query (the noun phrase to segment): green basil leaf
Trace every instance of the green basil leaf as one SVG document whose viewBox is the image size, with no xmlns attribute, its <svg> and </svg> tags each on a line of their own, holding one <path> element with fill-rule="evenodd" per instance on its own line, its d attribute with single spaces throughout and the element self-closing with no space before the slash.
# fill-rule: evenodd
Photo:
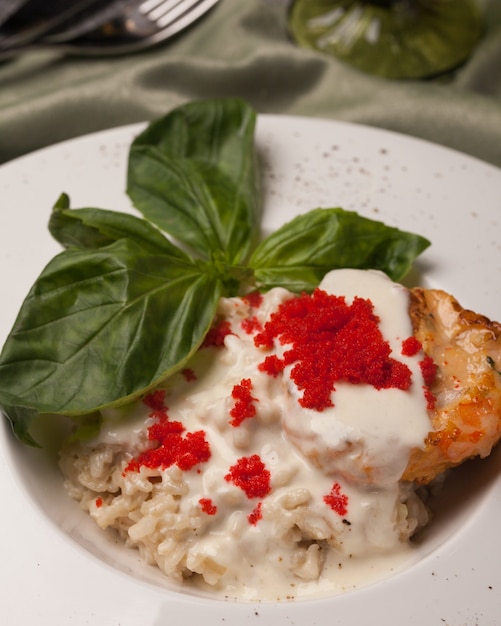
<svg viewBox="0 0 501 626">
<path fill-rule="evenodd" d="M 268 288 L 278 285 L 296 291 L 314 289 L 327 271 L 338 267 L 379 268 L 397 281 L 407 273 L 414 258 L 430 244 L 426 239 L 339 209 L 318 209 L 296 218 L 258 244 L 261 215 L 261 196 L 254 142 L 256 114 L 246 103 L 234 98 L 185 104 L 152 124 L 134 140 L 129 155 L 127 190 L 136 207 L 148 220 L 121 213 L 94 208 L 71 209 L 68 195 L 62 194 L 54 206 L 49 225 L 50 233 L 67 249 L 48 264 L 26 298 L 0 356 L 0 406 L 20 439 L 35 446 L 30 428 L 34 415 L 59 413 L 76 416 L 83 429 L 94 426 L 89 416 L 105 406 L 121 404 L 143 393 L 183 366 L 198 348 L 212 323 L 220 295 L 233 295 L 256 284 Z M 158 228 L 171 235 L 194 253 L 191 257 L 166 238 Z"/>
<path fill-rule="evenodd" d="M 133 141 L 129 156 L 127 191 L 136 208 L 147 218 L 205 259 L 220 258 L 231 264 L 239 264 L 247 259 L 259 236 L 261 213 L 261 194 L 254 143 L 256 114 L 246 103 L 238 99 L 217 99 L 187 104 L 172 111 L 166 116 L 154 122 Z"/>
<path fill-rule="evenodd" d="M 339 268 L 379 269 L 396 281 L 401 280 L 409 271 L 415 258 L 430 245 L 429 241 L 418 235 L 412 234 L 339 208 L 327 209 L 316 209 L 297 217 L 280 228 L 261 242 L 254 252 L 249 263 L 254 270 L 257 283 L 265 288 L 281 286 L 296 292 L 313 290 L 328 271 Z"/>
<path fill-rule="evenodd" d="M 188 263 L 175 256 L 155 254 L 131 239 L 122 239 L 105 248 L 94 250 L 68 249 L 53 259 L 39 277 L 26 299 L 0 356 L 0 402 L 9 394 L 18 400 L 17 405 L 45 413 L 83 414 L 134 397 L 182 366 L 199 346 L 213 319 L 221 289 L 219 280 L 210 269 L 199 263 Z"/>
<path fill-rule="evenodd" d="M 13 431 L 17 438 L 28 445 L 35 447 L 40 447 L 39 445 L 31 435 L 29 430 L 32 423 L 39 413 L 35 410 L 15 405 L 18 400 L 8 393 L 2 393 L 0 396 L 0 404 L 2 412 L 9 421 Z"/>
<path fill-rule="evenodd" d="M 157 252 L 177 257 L 188 262 L 189 258 L 178 248 L 171 243 L 155 226 L 143 219 L 124 213 L 96 208 L 87 208 L 71 209 L 69 205 L 69 199 L 66 194 L 62 194 L 54 206 L 49 222 L 49 230 L 54 238 L 66 248 L 82 248 L 94 249 L 103 247 L 123 238 L 130 238 L 137 241 L 144 247 Z"/>
</svg>

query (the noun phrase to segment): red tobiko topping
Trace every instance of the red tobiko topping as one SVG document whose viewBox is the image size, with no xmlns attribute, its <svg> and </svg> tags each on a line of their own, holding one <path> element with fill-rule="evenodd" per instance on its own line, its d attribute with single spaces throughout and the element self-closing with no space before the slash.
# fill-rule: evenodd
<svg viewBox="0 0 501 626">
<path fill-rule="evenodd" d="M 253 308 L 258 308 L 261 306 L 263 299 L 263 295 L 258 291 L 254 291 L 242 297 L 243 301 Z"/>
<path fill-rule="evenodd" d="M 261 324 L 255 315 L 251 317 L 244 319 L 241 323 L 241 327 L 243 331 L 247 334 L 251 334 L 257 332 L 261 332 L 263 329 Z"/>
<path fill-rule="evenodd" d="M 426 355 L 419 363 L 421 371 L 425 384 L 423 388 L 428 410 L 434 410 L 436 402 L 436 398 L 430 388 L 436 376 L 437 367 L 433 360 L 430 356 Z M 412 336 L 402 342 L 402 354 L 405 356 L 415 356 L 422 349 L 422 345 L 419 340 Z"/>
<path fill-rule="evenodd" d="M 167 413 L 167 409 L 163 403 L 165 398 L 165 390 L 158 390 L 144 398 L 143 402 L 154 411 L 149 415 L 156 418 L 155 422 L 148 427 L 148 440 L 157 443 L 156 447 L 145 450 L 137 457 L 131 460 L 126 467 L 125 471 L 138 471 L 142 465 L 151 468 L 165 469 L 175 464 L 183 471 L 189 470 L 201 463 L 208 461 L 211 455 L 210 447 L 203 430 L 184 433 L 185 428 L 180 421 L 170 421 Z"/>
<path fill-rule="evenodd" d="M 248 498 L 264 498 L 271 490 L 271 474 L 266 468 L 259 455 L 255 454 L 248 457 L 242 457 L 229 469 L 229 473 L 225 476 L 225 480 L 242 489 Z"/>
<path fill-rule="evenodd" d="M 436 403 L 436 398 L 432 391 L 427 387 L 425 385 L 423 388 L 426 402 L 426 408 L 431 411 L 435 409 Z"/>
<path fill-rule="evenodd" d="M 103 499 L 101 497 L 97 497 L 95 501 L 95 504 L 97 508 L 99 508 L 103 506 Z"/>
<path fill-rule="evenodd" d="M 141 466 L 152 468 L 165 469 L 176 464 L 181 470 L 186 471 L 190 470 L 197 465 L 208 461 L 211 456 L 210 447 L 203 430 L 182 434 L 185 430 L 181 422 L 164 420 L 166 421 L 152 425 L 148 430 L 148 438 L 157 442 L 158 446 L 143 452 L 137 457 L 129 462 L 125 471 L 139 471 Z"/>
<path fill-rule="evenodd" d="M 250 418 L 256 416 L 256 407 L 254 403 L 259 400 L 251 395 L 252 383 L 251 379 L 243 379 L 240 383 L 234 386 L 232 392 L 232 397 L 235 401 L 235 406 L 231 409 L 230 414 L 232 418 L 230 424 L 235 427 L 239 426 L 246 418 Z"/>
<path fill-rule="evenodd" d="M 437 371 L 437 366 L 433 360 L 430 356 L 426 355 L 423 360 L 419 363 L 425 384 L 429 386 L 434 382 Z"/>
<path fill-rule="evenodd" d="M 255 526 L 262 518 L 263 517 L 262 512 L 262 502 L 259 502 L 253 510 L 247 517 L 248 520 L 250 524 Z"/>
<path fill-rule="evenodd" d="M 423 360 L 419 362 L 425 385 L 423 387 L 428 410 L 434 410 L 436 405 L 436 398 L 430 388 L 435 379 L 437 371 L 437 366 L 430 356 L 426 355 Z"/>
<path fill-rule="evenodd" d="M 407 390 L 411 383 L 411 371 L 405 364 L 390 357 L 391 349 L 389 344 L 383 337 L 379 327 L 379 319 L 373 312 L 374 307 L 370 300 L 356 297 L 349 306 L 343 297 L 328 294 L 317 288 L 312 294 L 304 294 L 284 302 L 265 325 L 264 330 L 254 338 L 255 345 L 272 348 L 275 337 L 283 344 L 290 344 L 291 348 L 285 351 L 282 360 L 275 356 L 267 357 L 259 366 L 260 370 L 275 376 L 288 365 L 294 365 L 291 371 L 291 377 L 303 394 L 299 401 L 302 406 L 320 411 L 332 405 L 331 394 L 335 389 L 335 382 L 344 381 L 354 384 L 367 383 L 378 389 L 396 388 Z"/>
<path fill-rule="evenodd" d="M 259 363 L 258 369 L 273 377 L 277 377 L 283 370 L 285 366 L 284 361 L 280 359 L 275 355 L 268 355 L 265 359 L 260 365 Z"/>
<path fill-rule="evenodd" d="M 151 417 L 165 417 L 167 413 L 167 408 L 165 405 L 165 399 L 166 391 L 163 389 L 159 389 L 150 393 L 143 398 L 143 403 L 147 406 L 153 410 L 149 415 Z"/>
<path fill-rule="evenodd" d="M 198 501 L 202 509 L 202 511 L 209 515 L 214 516 L 217 512 L 217 506 L 215 506 L 210 498 L 202 498 Z"/>
<path fill-rule="evenodd" d="M 348 497 L 341 492 L 341 487 L 339 483 L 335 482 L 332 487 L 330 493 L 323 498 L 325 503 L 335 512 L 339 515 L 343 517 L 347 514 Z"/>
<path fill-rule="evenodd" d="M 226 336 L 233 334 L 231 328 L 230 322 L 227 320 L 221 320 L 220 322 L 210 328 L 202 344 L 202 348 L 213 347 L 222 347 L 224 344 L 224 340 Z"/>
<path fill-rule="evenodd" d="M 189 368 L 184 368 L 181 372 L 187 382 L 193 382 L 198 379 L 193 369 Z"/>
<path fill-rule="evenodd" d="M 402 355 L 410 357 L 417 355 L 422 348 L 422 344 L 418 339 L 413 336 L 410 336 L 402 342 Z"/>
</svg>

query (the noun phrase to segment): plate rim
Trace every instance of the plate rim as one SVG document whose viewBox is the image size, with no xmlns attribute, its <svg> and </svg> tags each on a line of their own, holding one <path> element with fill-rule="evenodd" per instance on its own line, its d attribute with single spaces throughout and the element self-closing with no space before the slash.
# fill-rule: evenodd
<svg viewBox="0 0 501 626">
<path fill-rule="evenodd" d="M 392 136 L 396 141 L 415 142 L 427 148 L 439 149 L 444 154 L 450 153 L 478 164 L 483 168 L 492 169 L 501 180 L 501 169 L 494 165 L 472 156 L 442 145 L 417 137 L 377 127 L 325 118 L 314 118 L 294 115 L 270 114 L 262 114 L 257 117 L 268 120 L 271 125 L 276 119 L 281 119 L 291 123 L 295 121 L 319 124 L 339 125 L 350 128 L 356 128 L 358 133 L 368 131 L 380 137 Z M 93 141 L 112 134 L 133 133 L 143 128 L 149 122 L 138 122 L 96 131 L 46 146 L 0 165 L 0 177 L 6 168 L 23 166 L 26 161 L 31 159 L 45 156 L 69 146 L 70 148 L 83 141 Z M 291 607 L 296 610 L 300 605 L 304 605 L 297 613 L 302 614 L 305 606 L 312 602 L 324 605 L 334 602 L 338 604 L 344 602 L 337 596 L 333 598 L 326 598 L 319 600 L 301 600 L 292 604 L 286 603 L 267 603 L 259 604 L 260 621 L 255 623 L 264 624 L 265 619 L 279 626 L 288 622 L 277 622 L 276 619 L 282 619 L 289 614 Z M 374 596 L 380 593 L 379 584 L 394 586 L 391 582 L 402 575 L 399 576 L 347 595 L 345 598 L 367 591 L 366 597 L 372 597 L 372 601 L 379 605 Z M 242 609 L 238 609 L 242 617 L 251 615 L 256 603 L 252 603 Z M 195 605 L 201 605 L 200 608 L 205 608 L 205 600 L 199 600 L 191 598 L 188 601 Z M 225 607 L 234 606 L 242 607 L 241 603 L 230 605 L 225 603 Z M 322 615 L 315 615 L 315 619 L 321 619 Z M 345 604 L 353 604 L 351 600 Z"/>
</svg>

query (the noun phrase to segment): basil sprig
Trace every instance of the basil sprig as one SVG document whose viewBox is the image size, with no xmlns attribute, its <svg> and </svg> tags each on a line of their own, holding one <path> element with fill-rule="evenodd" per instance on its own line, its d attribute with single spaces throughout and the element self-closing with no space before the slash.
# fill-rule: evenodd
<svg viewBox="0 0 501 626">
<path fill-rule="evenodd" d="M 298 217 L 260 241 L 262 199 L 254 139 L 256 113 L 239 98 L 193 102 L 180 107 L 153 123 L 133 141 L 129 154 L 127 193 L 144 218 L 96 208 L 72 209 L 65 193 L 56 201 L 49 223 L 50 233 L 64 248 L 44 269 L 25 299 L 0 356 L 0 404 L 19 439 L 35 446 L 29 429 L 34 416 L 41 413 L 85 416 L 106 407 L 119 405 L 139 396 L 182 367 L 199 348 L 214 318 L 219 297 L 240 294 L 251 288 L 267 289 L 279 285 L 297 292 L 313 290 L 326 272 L 337 267 L 378 268 L 397 281 L 407 273 L 415 257 L 430 244 L 426 239 L 339 209 L 318 209 Z"/>
</svg>

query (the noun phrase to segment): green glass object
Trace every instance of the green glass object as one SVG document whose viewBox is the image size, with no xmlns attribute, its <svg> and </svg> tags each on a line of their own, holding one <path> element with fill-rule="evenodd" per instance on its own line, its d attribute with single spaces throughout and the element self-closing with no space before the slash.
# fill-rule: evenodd
<svg viewBox="0 0 501 626">
<path fill-rule="evenodd" d="M 289 12 L 288 23 L 291 36 L 299 45 L 332 55 L 365 72 L 392 79 L 407 78 L 414 79 L 432 77 L 459 66 L 471 53 L 481 34 L 481 16 L 475 0 L 294 0 Z"/>
</svg>

